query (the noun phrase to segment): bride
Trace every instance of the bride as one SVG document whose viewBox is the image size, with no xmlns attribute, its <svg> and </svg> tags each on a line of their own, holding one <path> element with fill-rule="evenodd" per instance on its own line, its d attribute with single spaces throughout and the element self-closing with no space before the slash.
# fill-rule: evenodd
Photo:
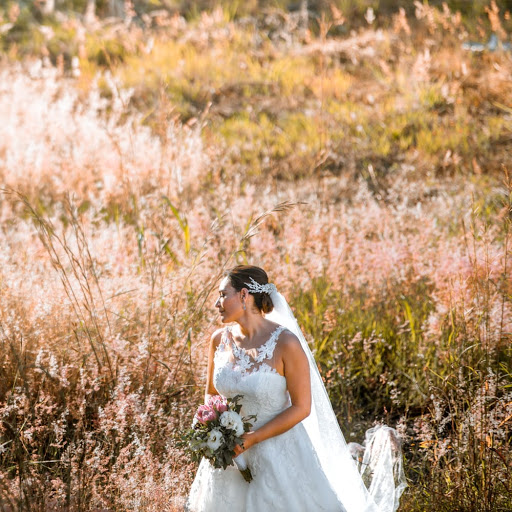
<svg viewBox="0 0 512 512">
<path fill-rule="evenodd" d="M 242 394 L 242 415 L 256 415 L 252 431 L 243 435 L 243 446 L 236 446 L 236 455 L 243 453 L 254 479 L 248 484 L 236 468 L 216 469 L 205 459 L 201 461 L 189 495 L 185 509 L 191 512 L 229 511 L 234 512 L 390 512 L 397 510 L 400 496 L 405 486 L 399 443 L 395 431 L 387 427 L 378 427 L 367 431 L 365 452 L 358 463 L 353 459 L 341 432 L 312 354 L 285 299 L 269 281 L 265 270 L 254 266 L 237 266 L 227 271 L 219 287 L 219 296 L 215 304 L 226 327 L 212 334 L 207 373 L 205 400 L 216 393 L 228 397 Z"/>
</svg>

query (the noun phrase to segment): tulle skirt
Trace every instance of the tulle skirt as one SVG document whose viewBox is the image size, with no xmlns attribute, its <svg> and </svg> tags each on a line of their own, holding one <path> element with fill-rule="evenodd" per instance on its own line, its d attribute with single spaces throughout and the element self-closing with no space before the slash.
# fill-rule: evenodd
<svg viewBox="0 0 512 512">
<path fill-rule="evenodd" d="M 253 477 L 251 483 L 246 482 L 237 468 L 215 469 L 205 458 L 201 462 L 191 489 L 185 510 L 191 512 L 344 512 L 345 510 L 323 472 L 308 435 L 303 425 L 299 423 L 287 432 L 264 441 L 247 450 L 244 455 Z"/>
</svg>

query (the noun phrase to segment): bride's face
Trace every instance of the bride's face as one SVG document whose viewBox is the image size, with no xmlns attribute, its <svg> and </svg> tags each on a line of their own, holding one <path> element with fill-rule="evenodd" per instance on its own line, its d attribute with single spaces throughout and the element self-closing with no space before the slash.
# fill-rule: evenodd
<svg viewBox="0 0 512 512">
<path fill-rule="evenodd" d="M 229 323 L 235 321 L 243 312 L 241 293 L 236 291 L 234 287 L 230 283 L 227 277 L 221 281 L 219 288 L 219 296 L 215 304 L 215 306 L 218 310 L 221 316 L 222 323 Z"/>
</svg>

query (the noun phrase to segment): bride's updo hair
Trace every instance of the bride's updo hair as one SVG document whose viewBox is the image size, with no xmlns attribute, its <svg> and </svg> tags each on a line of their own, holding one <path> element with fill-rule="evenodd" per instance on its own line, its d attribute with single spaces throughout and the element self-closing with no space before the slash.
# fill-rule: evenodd
<svg viewBox="0 0 512 512">
<path fill-rule="evenodd" d="M 228 277 L 230 283 L 236 291 L 240 291 L 244 288 L 248 288 L 247 283 L 251 283 L 251 278 L 259 284 L 264 285 L 269 283 L 268 277 L 265 271 L 260 267 L 247 265 L 238 265 L 224 272 L 224 276 Z M 261 313 L 270 313 L 273 309 L 273 304 L 269 294 L 265 293 L 266 292 L 258 293 L 250 292 L 254 299 L 255 305 Z"/>
</svg>

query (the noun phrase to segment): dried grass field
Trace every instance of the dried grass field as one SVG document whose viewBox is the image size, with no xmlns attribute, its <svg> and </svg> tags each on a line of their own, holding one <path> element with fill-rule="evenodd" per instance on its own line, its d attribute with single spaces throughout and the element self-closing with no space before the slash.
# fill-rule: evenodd
<svg viewBox="0 0 512 512">
<path fill-rule="evenodd" d="M 3 510 L 179 511 L 196 470 L 175 442 L 202 399 L 208 339 L 220 323 L 213 306 L 220 274 L 231 265 L 247 262 L 262 266 L 287 297 L 312 347 L 346 439 L 361 441 L 366 429 L 382 420 L 402 433 L 407 481 L 401 512 L 501 512 L 512 509 L 512 238 L 512 53 L 509 49 L 510 14 L 493 2 L 472 22 L 454 8 L 415 2 L 413 9 L 392 11 L 385 19 L 366 6 L 351 19 L 338 1 L 302 29 L 299 15 L 274 7 L 237 17 L 229 5 L 188 16 L 163 10 L 131 22 L 99 22 L 89 27 L 73 14 L 33 21 L 24 1 L 0 6 L 0 262 L 0 505 Z M 471 40 L 490 43 L 473 52 Z"/>
</svg>

